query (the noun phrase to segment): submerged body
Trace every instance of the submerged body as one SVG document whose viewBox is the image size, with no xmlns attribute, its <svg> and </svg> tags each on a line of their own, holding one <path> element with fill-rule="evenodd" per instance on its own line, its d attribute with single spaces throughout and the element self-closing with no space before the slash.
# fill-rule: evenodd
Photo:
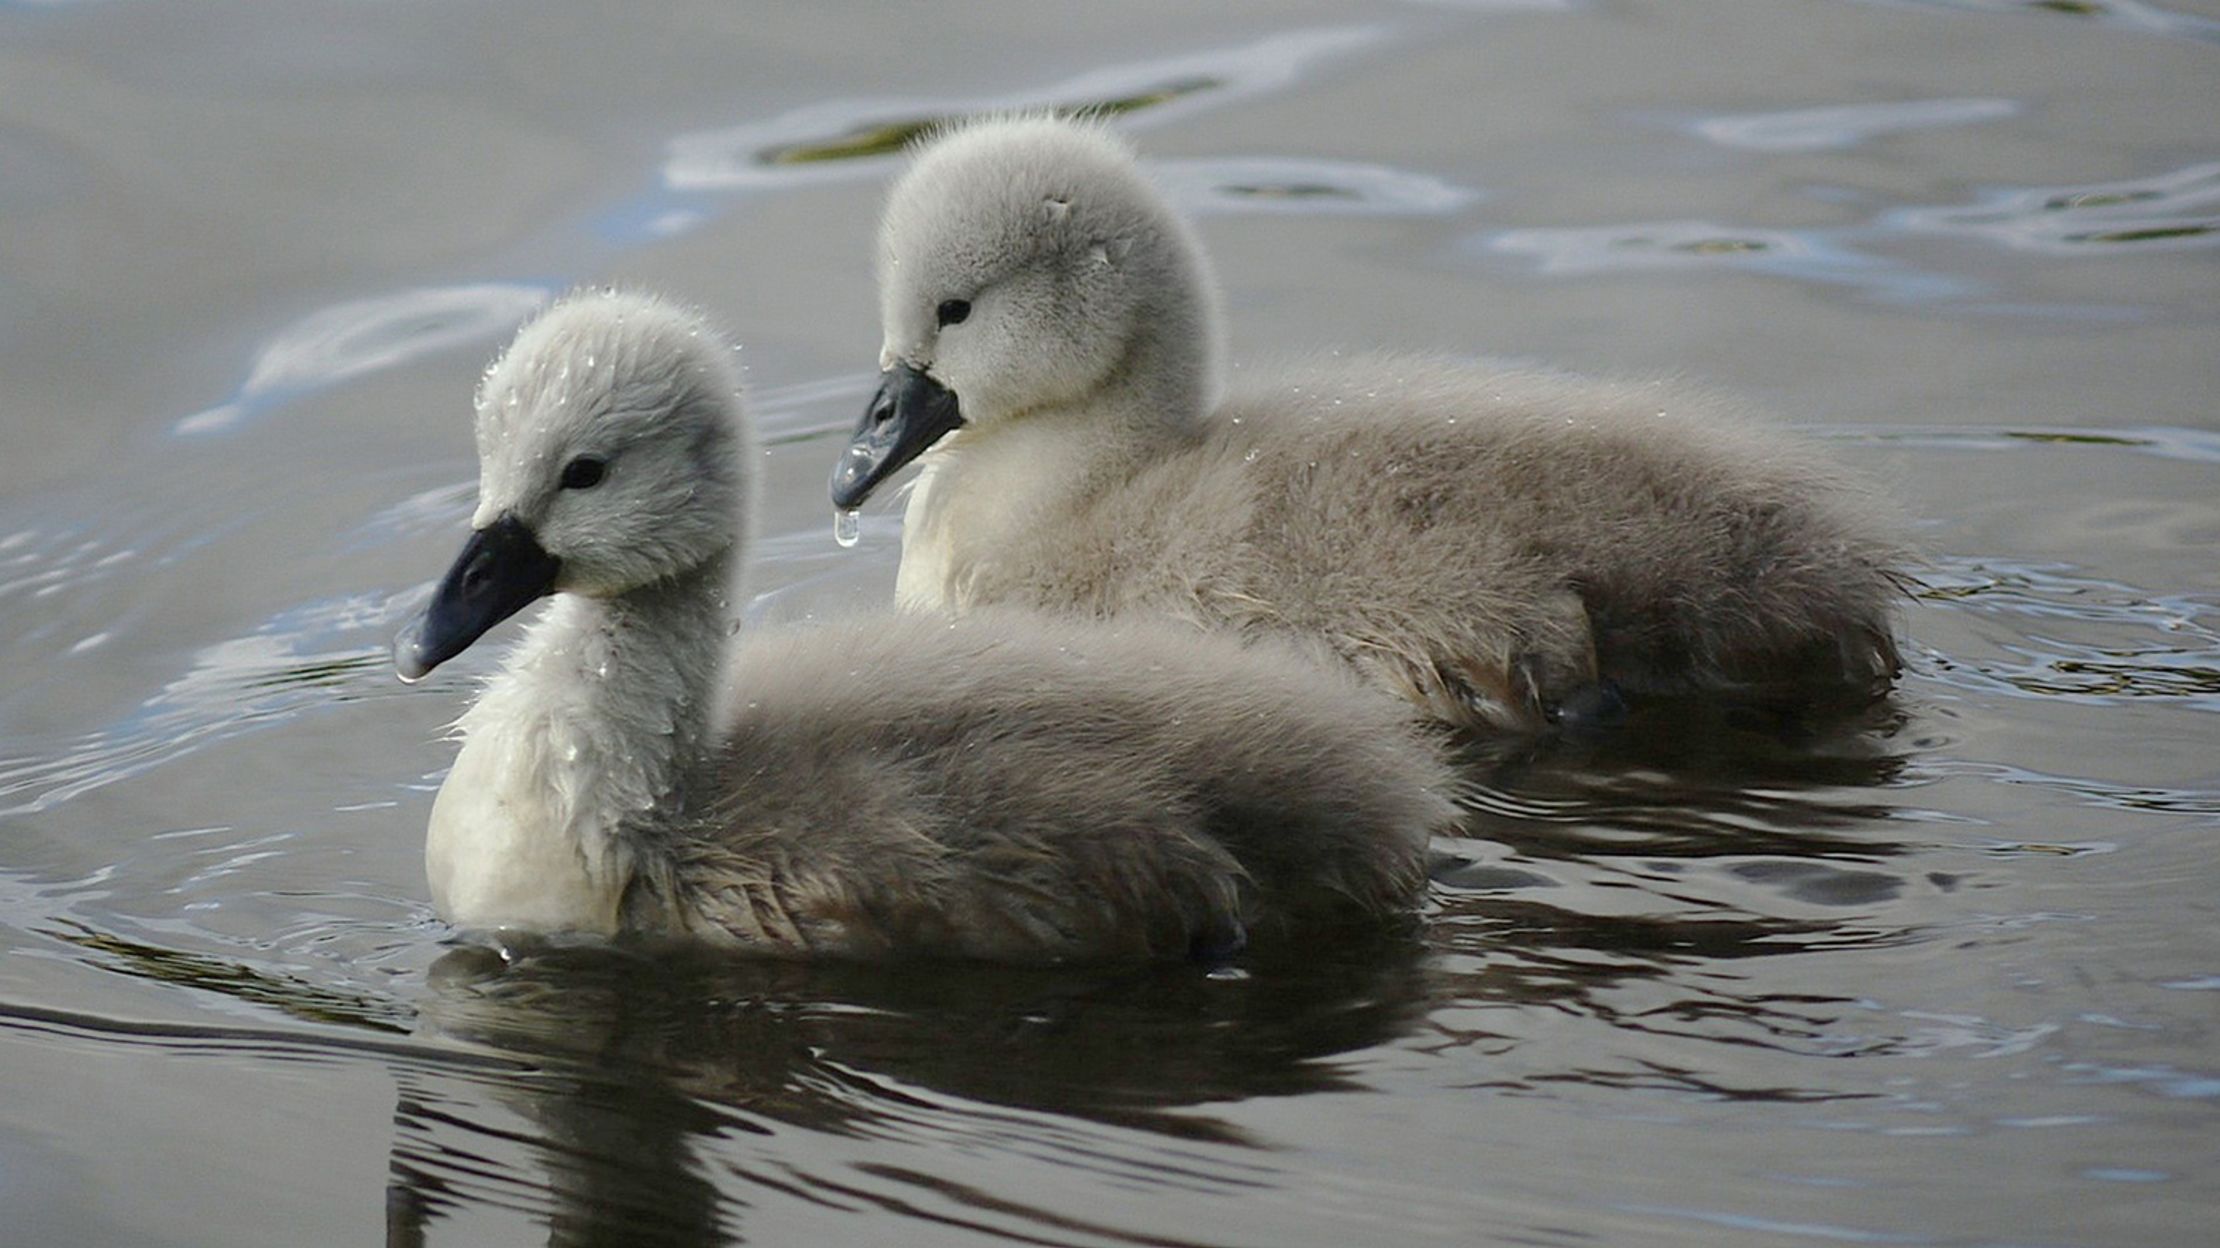
<svg viewBox="0 0 2220 1248">
<path fill-rule="evenodd" d="M 440 913 L 461 927 L 680 936 L 777 956 L 955 956 L 1026 962 L 1222 954 L 1250 936 L 1406 914 L 1423 887 L 1426 839 L 1453 819 L 1449 774 L 1397 705 L 1295 650 L 1246 648 L 1145 621 L 1111 628 L 993 613 L 959 624 L 913 616 L 761 631 L 728 648 L 728 587 L 739 550 L 749 460 L 728 359 L 698 320 L 643 296 L 580 295 L 545 313 L 490 374 L 480 403 L 481 503 L 476 534 L 396 653 L 403 675 L 418 677 L 545 592 L 556 597 L 460 724 L 464 744 L 432 810 L 426 864 Z"/>
<path fill-rule="evenodd" d="M 1892 626 L 1904 551 L 1875 498 L 1820 457 L 1706 395 L 1660 385 L 1611 384 L 1408 357 L 1313 361 L 1219 394 L 1215 302 L 1199 246 L 1114 139 L 1090 125 L 1022 118 L 963 128 L 925 151 L 892 192 L 883 233 L 882 297 L 889 379 L 834 480 L 836 504 L 853 505 L 910 456 L 924 465 L 906 515 L 898 596 L 907 607 L 953 611 L 1013 603 L 1100 618 L 1145 612 L 1243 633 L 1319 637 L 1353 666 L 1450 724 L 1533 731 L 1599 698 L 1694 695 L 1794 709 L 1858 706 L 1886 692 L 1898 669 Z"/>
</svg>

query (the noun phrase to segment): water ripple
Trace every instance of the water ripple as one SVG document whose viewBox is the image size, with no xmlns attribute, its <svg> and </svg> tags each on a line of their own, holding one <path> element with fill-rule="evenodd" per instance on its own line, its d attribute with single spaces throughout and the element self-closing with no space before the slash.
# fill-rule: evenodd
<svg viewBox="0 0 2220 1248">
<path fill-rule="evenodd" d="M 21 601 L 47 597 L 106 578 L 143 558 L 140 546 L 120 546 L 76 527 L 25 528 L 0 538 L 0 602 L 19 595 Z"/>
<path fill-rule="evenodd" d="M 2083 19 L 2104 26 L 2146 33 L 2220 42 L 2220 21 L 2201 16 L 2180 13 L 2138 0 L 1865 0 L 1894 7 L 1936 8 L 1988 13 L 2057 16 Z"/>
<path fill-rule="evenodd" d="M 1126 113 L 1144 110 L 1166 121 L 1186 111 L 1179 106 L 1206 95 L 1214 106 L 1286 88 L 1323 59 L 1375 44 L 1387 36 L 1385 26 L 1369 24 L 1280 33 L 1246 45 L 1099 68 L 1053 84 L 997 96 L 928 100 L 851 100 L 812 105 L 765 121 L 679 135 L 670 140 L 662 177 L 667 188 L 679 191 L 742 191 L 877 174 L 885 161 L 932 127 L 957 119 L 996 112 L 1049 109 Z"/>
<path fill-rule="evenodd" d="M 1853 250 L 1823 231 L 1788 231 L 1726 226 L 1685 220 L 1605 226 L 1512 229 L 1481 236 L 1475 243 L 1486 251 L 1535 257 L 1540 273 L 1570 276 L 1722 266 L 1853 288 L 1878 298 L 1907 302 L 1946 298 L 1971 293 L 1968 284 L 1944 275 L 1921 272 Z"/>
<path fill-rule="evenodd" d="M 1926 674 L 1946 685 L 1972 691 L 2117 706 L 2158 699 L 2195 711 L 2220 711 L 2220 604 L 2197 594 L 2163 594 L 2085 574 L 2067 565 L 1970 558 L 1937 558 L 1923 574 L 1918 598 L 1942 609 L 2009 620 L 2007 639 L 1983 654 L 1922 653 Z"/>
<path fill-rule="evenodd" d="M 1406 2 L 1435 7 L 1487 12 L 1542 12 L 1563 13 L 1574 12 L 1588 7 L 1589 0 L 1406 0 Z"/>
<path fill-rule="evenodd" d="M 1698 136 L 1726 146 L 1773 152 L 1805 152 L 1852 146 L 1874 136 L 1905 130 L 1968 124 L 2011 116 L 2021 109 L 2015 100 L 1992 98 L 1957 98 L 1832 106 L 1708 118 L 1692 126 Z"/>
<path fill-rule="evenodd" d="M 257 632 L 203 648 L 195 656 L 192 667 L 120 721 L 68 742 L 10 742 L 12 748 L 33 750 L 0 758 L 0 814 L 11 815 L 45 811 L 95 788 L 148 771 L 212 743 L 290 719 L 312 708 L 366 696 L 384 674 L 390 656 L 383 646 L 334 646 L 337 636 L 387 626 L 396 616 L 396 601 L 379 595 L 355 595 L 310 603 L 275 616 Z"/>
<path fill-rule="evenodd" d="M 1182 207 L 1195 212 L 1260 212 L 1384 216 L 1446 216 L 1481 198 L 1478 192 L 1425 175 L 1379 165 L 1330 160 L 1257 157 L 1150 161 L 1157 180 Z"/>
<path fill-rule="evenodd" d="M 1964 776 L 2004 785 L 2022 785 L 2063 792 L 2077 804 L 2126 812 L 2220 817 L 2220 791 L 2120 784 L 2085 777 L 2054 774 L 2006 764 L 1968 760 L 1931 760 L 1918 769 L 1929 778 Z M 2015 842 L 1993 842 L 1984 847 L 1987 853 L 2011 857 L 2038 855 L 2068 857 L 2106 850 L 2104 845 Z"/>
<path fill-rule="evenodd" d="M 2017 188 L 1994 193 L 1975 206 L 1904 208 L 1883 217 L 1883 226 L 1903 232 L 1976 237 L 2013 248 L 2056 255 L 2079 256 L 2203 247 L 2220 244 L 2220 163 L 2206 163 L 2149 178 L 2071 186 Z"/>
<path fill-rule="evenodd" d="M 1686 220 L 1575 227 L 1537 227 L 1487 232 L 1467 240 L 1468 249 L 1535 258 L 1534 271 L 1556 276 L 1725 268 L 1849 288 L 1888 303 L 1951 300 L 1997 314 L 2060 315 L 2117 320 L 2137 316 L 2136 308 L 2099 305 L 1973 304 L 1984 288 L 1972 279 L 1921 269 L 1869 252 L 1896 237 L 1942 235 L 1982 239 L 2018 250 L 2061 256 L 2117 256 L 2220 245 L 2220 162 L 2195 165 L 2149 178 L 2068 186 L 2012 188 L 1988 195 L 1977 205 L 1897 207 L 1864 224 L 1831 229 L 1783 230 Z"/>
<path fill-rule="evenodd" d="M 279 332 L 262 348 L 245 381 L 228 401 L 177 421 L 174 433 L 192 435 L 228 430 L 250 415 L 300 394 L 436 352 L 504 335 L 551 296 L 550 287 L 515 283 L 482 283 L 420 288 L 337 304 L 317 311 Z"/>
<path fill-rule="evenodd" d="M 2052 427 L 2021 429 L 1990 427 L 1894 426 L 1884 429 L 1845 429 L 1817 434 L 1832 440 L 1953 450 L 2001 451 L 2079 447 L 2126 451 L 2179 462 L 2220 464 L 2220 432 L 2163 426 L 2103 428 Z"/>
<path fill-rule="evenodd" d="M 475 505 L 476 481 L 464 480 L 424 490 L 388 506 L 339 539 L 341 552 L 354 552 L 384 548 L 397 541 L 428 537 L 436 534 L 455 535 L 461 533 Z"/>
</svg>

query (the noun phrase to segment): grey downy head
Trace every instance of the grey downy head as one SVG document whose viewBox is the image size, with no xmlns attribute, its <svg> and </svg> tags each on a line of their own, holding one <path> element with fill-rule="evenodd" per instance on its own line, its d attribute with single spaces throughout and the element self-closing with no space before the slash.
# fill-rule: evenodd
<svg viewBox="0 0 2220 1248">
<path fill-rule="evenodd" d="M 881 383 L 832 475 L 831 494 L 837 508 L 857 508 L 886 479 L 951 433 L 1085 400 L 1128 363 L 1134 339 L 1145 330 L 1184 334 L 1196 341 L 1197 370 L 1207 366 L 1215 320 L 1193 305 L 1209 301 L 1205 263 L 1188 229 L 1139 170 L 1128 146 L 1099 123 L 1023 115 L 968 123 L 934 138 L 892 187 L 880 229 L 877 266 L 882 318 Z"/>
<path fill-rule="evenodd" d="M 480 492 L 470 537 L 421 614 L 403 628 L 394 644 L 395 667 L 404 680 L 419 680 L 510 616 L 553 592 L 612 598 L 700 566 L 743 540 L 748 456 L 737 416 L 738 372 L 729 347 L 696 316 L 650 295 L 591 290 L 567 295 L 526 325 L 485 376 L 475 403 Z"/>
</svg>

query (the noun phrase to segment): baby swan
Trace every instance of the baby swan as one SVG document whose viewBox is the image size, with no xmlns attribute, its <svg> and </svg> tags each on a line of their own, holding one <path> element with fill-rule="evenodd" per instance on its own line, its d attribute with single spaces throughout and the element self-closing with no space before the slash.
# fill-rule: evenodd
<svg viewBox="0 0 2220 1248">
<path fill-rule="evenodd" d="M 486 377 L 476 404 L 481 496 L 464 551 L 395 646 L 400 674 L 415 680 L 542 595 L 554 598 L 459 724 L 463 746 L 431 810 L 426 863 L 437 908 L 458 927 L 685 936 L 779 956 L 955 956 L 1026 962 L 1209 955 L 1237 948 L 1248 934 L 1402 913 L 1423 888 L 1426 839 L 1453 819 L 1449 773 L 1398 706 L 1331 665 L 1142 624 L 1109 627 L 990 614 L 956 624 L 913 615 L 764 633 L 731 647 L 727 593 L 744 546 L 753 461 L 730 350 L 695 316 L 643 294 L 577 293 L 528 323 Z"/>
<path fill-rule="evenodd" d="M 887 476 L 915 457 L 924 467 L 908 505 L 897 593 L 904 605 L 955 611 L 1012 602 L 1098 617 L 1150 611 L 1213 629 L 1320 636 L 1348 662 L 1442 720 L 1467 728 L 1530 731 L 1651 694 L 1799 709 L 1845 709 L 1884 695 L 1899 668 L 1892 628 L 1904 553 L 1872 496 L 1822 459 L 1704 395 L 1408 358 L 1324 361 L 1261 379 L 1219 402 L 1220 336 L 1214 289 L 1197 237 L 1138 170 L 1129 148 L 1097 124 L 1025 116 L 973 123 L 937 138 L 893 185 L 879 238 L 883 384 L 831 480 L 836 508 L 857 508 Z"/>
</svg>

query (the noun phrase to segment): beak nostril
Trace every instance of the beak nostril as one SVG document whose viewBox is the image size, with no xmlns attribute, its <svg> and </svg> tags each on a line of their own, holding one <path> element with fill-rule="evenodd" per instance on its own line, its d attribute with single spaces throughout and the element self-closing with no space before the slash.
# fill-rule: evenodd
<svg viewBox="0 0 2220 1248">
<path fill-rule="evenodd" d="M 858 508 L 882 479 L 912 461 L 965 422 L 956 395 L 923 367 L 905 362 L 883 373 L 879 388 L 859 421 L 850 444 L 835 467 L 831 483 L 833 502 L 843 510 Z"/>
<path fill-rule="evenodd" d="M 512 515 L 504 514 L 488 525 L 474 530 L 462 553 L 437 586 L 420 622 L 404 632 L 405 650 L 396 660 L 403 675 L 419 677 L 469 646 L 484 632 L 539 598 L 554 591 L 561 562 L 542 548 L 533 533 Z"/>
</svg>

